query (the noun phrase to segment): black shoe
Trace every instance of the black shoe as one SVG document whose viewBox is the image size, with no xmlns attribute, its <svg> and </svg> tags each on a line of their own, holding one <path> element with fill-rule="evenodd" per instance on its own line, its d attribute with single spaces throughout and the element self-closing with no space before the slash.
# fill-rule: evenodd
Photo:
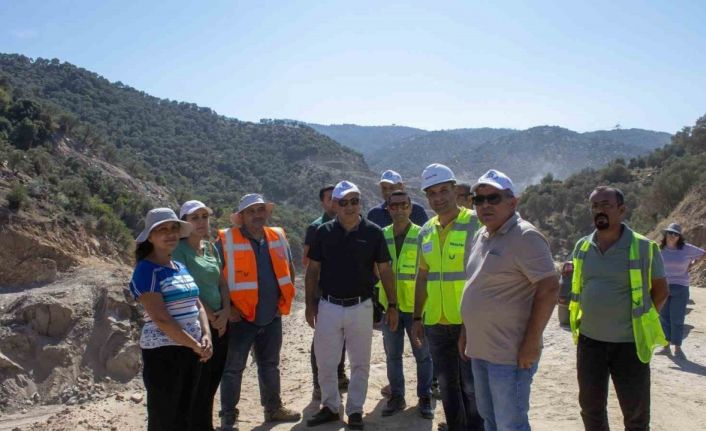
<svg viewBox="0 0 706 431">
<path fill-rule="evenodd" d="M 396 413 L 405 409 L 406 407 L 406 403 L 403 397 L 398 395 L 393 395 L 388 401 L 386 407 L 382 411 L 382 417 L 390 416 Z"/>
<path fill-rule="evenodd" d="M 325 406 L 321 408 L 322 409 L 306 421 L 307 426 L 311 427 L 334 421 L 340 420 L 340 415 L 336 412 L 337 413 L 332 412 L 329 408 Z"/>
<path fill-rule="evenodd" d="M 447 424 L 442 422 L 437 425 L 437 431 L 448 431 L 448 426 Z"/>
<path fill-rule="evenodd" d="M 432 404 L 431 397 L 420 397 L 418 405 L 419 412 L 422 417 L 426 419 L 434 419 L 434 410 Z"/>
<path fill-rule="evenodd" d="M 348 416 L 348 427 L 351 429 L 357 429 L 362 430 L 364 427 L 364 425 L 361 413 L 354 413 Z"/>
</svg>

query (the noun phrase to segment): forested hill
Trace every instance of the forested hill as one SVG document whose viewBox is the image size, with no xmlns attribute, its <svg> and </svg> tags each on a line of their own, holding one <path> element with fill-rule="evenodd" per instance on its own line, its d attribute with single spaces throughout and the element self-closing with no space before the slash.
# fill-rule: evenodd
<svg viewBox="0 0 706 431">
<path fill-rule="evenodd" d="M 702 246 L 706 245 L 706 232 L 703 215 L 706 202 L 706 115 L 697 120 L 694 126 L 685 128 L 674 135 L 669 145 L 628 161 L 617 159 L 601 169 L 584 169 L 560 182 L 550 175 L 542 179 L 540 184 L 527 187 L 520 198 L 520 211 L 523 217 L 531 221 L 545 232 L 550 239 L 554 253 L 561 258 L 568 253 L 579 238 L 591 232 L 593 227 L 588 198 L 590 192 L 596 185 L 615 185 L 625 192 L 628 211 L 626 222 L 636 230 L 645 234 L 658 232 L 656 228 L 674 220 L 683 224 L 688 234 Z"/>
<path fill-rule="evenodd" d="M 368 192 L 374 188 L 372 175 L 360 154 L 303 125 L 244 122 L 218 115 L 210 109 L 193 104 L 157 98 L 117 82 L 113 83 L 92 72 L 59 60 L 31 59 L 24 56 L 0 54 L 0 78 L 5 84 L 6 105 L 18 106 L 26 101 L 40 111 L 51 125 L 46 131 L 35 114 L 28 115 L 22 128 L 25 138 L 17 140 L 16 118 L 6 120 L 10 125 L 0 126 L 0 140 L 5 127 L 5 141 L 13 146 L 13 151 L 27 151 L 63 139 L 75 151 L 120 167 L 134 179 L 166 187 L 170 191 L 173 205 L 189 198 L 198 198 L 217 208 L 223 222 L 242 194 L 259 191 L 278 204 L 275 221 L 288 227 L 296 247 L 307 222 L 319 211 L 317 192 L 321 185 L 345 178 L 360 182 Z M 123 220 L 133 232 L 140 226 L 132 220 Z"/>
<path fill-rule="evenodd" d="M 549 126 L 534 127 L 526 130 L 477 128 L 428 131 L 397 126 L 367 127 L 348 125 L 333 125 L 329 126 L 313 125 L 316 129 L 343 144 L 362 152 L 373 171 L 395 169 L 408 178 L 416 180 L 425 166 L 432 161 L 444 163 L 450 166 L 461 179 L 471 181 L 490 168 L 499 169 L 509 174 L 520 187 L 538 182 L 545 174 L 551 173 L 557 178 L 563 178 L 585 167 L 600 167 L 616 158 L 632 158 L 668 144 L 671 136 L 667 133 L 638 129 L 624 129 L 578 133 L 564 128 Z"/>
</svg>

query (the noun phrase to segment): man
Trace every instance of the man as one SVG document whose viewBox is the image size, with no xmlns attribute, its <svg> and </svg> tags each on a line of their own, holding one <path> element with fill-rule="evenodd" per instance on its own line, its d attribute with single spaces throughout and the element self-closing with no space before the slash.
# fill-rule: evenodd
<svg viewBox="0 0 706 431">
<path fill-rule="evenodd" d="M 254 344 L 261 398 L 266 422 L 296 422 L 301 418 L 300 414 L 285 408 L 281 402 L 279 364 L 282 341 L 282 327 L 281 316 L 289 314 L 295 293 L 294 286 L 295 273 L 287 240 L 283 229 L 265 226 L 274 205 L 266 202 L 260 194 L 247 194 L 241 198 L 237 211 L 231 215 L 232 228 L 220 230 L 217 245 L 225 263 L 223 275 L 228 285 L 233 306 L 229 334 L 229 344 L 225 368 L 221 382 L 221 431 L 237 430 L 238 404 L 240 397 L 242 377 L 250 350 Z"/>
<path fill-rule="evenodd" d="M 431 401 L 431 390 L 433 369 L 430 351 L 426 339 L 419 348 L 413 341 L 411 335 L 414 306 L 414 281 L 417 270 L 417 242 L 421 227 L 411 222 L 412 202 L 406 191 L 399 190 L 393 192 L 388 198 L 386 206 L 394 223 L 384 228 L 383 232 L 389 252 L 392 257 L 392 268 L 395 278 L 399 315 L 399 323 L 397 329 L 393 331 L 388 325 L 383 325 L 383 338 L 387 362 L 387 374 L 390 385 L 391 395 L 385 407 L 382 411 L 382 416 L 390 416 L 406 408 L 402 353 L 404 349 L 405 330 L 410 338 L 417 368 L 417 387 L 418 407 L 420 415 L 427 419 L 433 419 L 434 413 Z M 386 309 L 388 302 L 384 290 L 380 289 L 380 302 Z"/>
<path fill-rule="evenodd" d="M 458 206 L 470 209 L 472 209 L 472 200 L 471 185 L 467 183 L 457 183 L 456 186 L 456 201 Z"/>
<path fill-rule="evenodd" d="M 517 201 L 512 181 L 500 171 L 489 170 L 472 186 L 474 207 L 483 227 L 479 230 L 468 261 L 466 272 L 468 279 L 465 285 L 461 309 L 465 329 L 459 340 L 459 350 L 466 356 L 471 358 L 478 409 L 484 421 L 486 431 L 507 430 L 530 431 L 528 418 L 530 389 L 532 378 L 537 369 L 542 343 L 542 334 L 556 303 L 559 287 L 557 276 L 547 240 L 533 225 L 521 219 L 516 211 Z"/>
<path fill-rule="evenodd" d="M 360 193 L 358 187 L 347 181 L 340 181 L 332 191 L 336 218 L 319 226 L 309 252 L 310 261 L 306 271 L 306 318 L 309 325 L 315 329 L 314 344 L 319 374 L 319 382 L 322 393 L 322 409 L 307 421 L 308 427 L 339 420 L 340 395 L 338 390 L 336 370 L 344 340 L 347 346 L 351 371 L 346 408 L 349 429 L 363 429 L 362 413 L 367 391 L 370 363 L 373 325 L 373 305 L 371 300 L 375 282 L 374 267 L 377 267 L 389 301 L 385 321 L 392 330 L 396 330 L 398 320 L 394 279 L 390 265 L 390 257 L 381 228 L 360 216 Z M 321 299 L 316 301 L 316 288 L 321 288 Z"/>
<path fill-rule="evenodd" d="M 304 241 L 304 250 L 302 258 L 303 266 L 306 268 L 309 262 L 308 253 L 316 231 L 320 225 L 327 222 L 335 217 L 335 212 L 332 205 L 332 197 L 333 185 L 327 185 L 319 190 L 320 205 L 324 212 L 321 216 L 312 222 L 307 228 Z M 313 379 L 313 393 L 312 398 L 315 400 L 321 400 L 321 391 L 318 382 L 318 369 L 315 356 L 313 341 L 312 339 L 311 351 L 310 355 Z M 349 383 L 345 373 L 345 343 L 344 343 L 338 368 L 338 376 L 339 390 L 346 391 Z"/>
<path fill-rule="evenodd" d="M 653 349 L 667 344 L 657 314 L 669 295 L 662 258 L 657 244 L 632 230 L 622 222 L 627 209 L 620 189 L 602 186 L 591 192 L 590 200 L 595 229 L 592 234 L 579 240 L 574 249 L 573 258 L 574 271 L 570 306 L 570 322 L 574 341 L 578 343 L 577 354 L 577 368 L 581 414 L 586 431 L 609 430 L 606 409 L 609 379 L 612 378 L 623 415 L 625 430 L 648 430 L 650 419 L 650 361 Z"/>
<path fill-rule="evenodd" d="M 427 166 L 422 174 L 422 189 L 426 194 L 430 206 L 437 214 L 424 225 L 419 235 L 418 245 L 419 265 L 415 287 L 413 338 L 419 347 L 426 336 L 428 340 L 434 365 L 437 369 L 442 402 L 449 431 L 482 430 L 482 422 L 475 404 L 472 369 L 470 362 L 464 361 L 458 351 L 458 341 L 462 328 L 460 302 L 465 280 L 465 266 L 475 233 L 479 226 L 476 216 L 469 209 L 457 207 L 455 196 L 455 175 L 448 167 L 437 163 Z"/>
<path fill-rule="evenodd" d="M 379 184 L 383 202 L 379 205 L 369 210 L 367 216 L 368 219 L 382 228 L 386 227 L 392 224 L 392 219 L 386 208 L 387 204 L 387 200 L 391 193 L 398 190 L 404 190 L 405 188 L 401 175 L 393 170 L 385 170 L 382 175 Z M 412 212 L 410 218 L 413 223 L 421 226 L 429 219 L 423 207 L 413 201 L 412 206 Z"/>
</svg>

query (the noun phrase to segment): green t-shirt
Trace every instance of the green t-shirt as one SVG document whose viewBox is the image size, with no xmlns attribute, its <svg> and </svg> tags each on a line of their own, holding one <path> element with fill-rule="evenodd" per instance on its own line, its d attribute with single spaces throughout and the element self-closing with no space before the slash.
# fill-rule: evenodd
<svg viewBox="0 0 706 431">
<path fill-rule="evenodd" d="M 173 260 L 183 263 L 187 268 L 199 288 L 199 298 L 214 311 L 220 310 L 222 305 L 219 287 L 219 282 L 221 277 L 222 265 L 222 260 L 217 250 L 212 244 L 207 241 L 202 241 L 204 252 L 203 256 L 197 255 L 196 251 L 188 244 L 187 239 L 181 239 L 172 256 Z"/>
<path fill-rule="evenodd" d="M 583 284 L 580 301 L 583 312 L 581 321 L 580 332 L 587 337 L 604 342 L 634 342 L 632 323 L 632 306 L 629 270 L 629 251 L 632 239 L 632 231 L 625 225 L 619 240 L 604 253 L 600 253 L 594 233 L 586 238 L 592 243 L 586 254 L 583 266 Z M 665 278 L 663 262 L 660 253 L 654 253 L 652 265 L 652 279 Z"/>
</svg>

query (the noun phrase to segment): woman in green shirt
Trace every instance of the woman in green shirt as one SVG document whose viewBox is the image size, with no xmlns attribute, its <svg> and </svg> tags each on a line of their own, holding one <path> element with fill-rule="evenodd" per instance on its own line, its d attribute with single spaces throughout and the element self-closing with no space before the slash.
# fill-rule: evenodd
<svg viewBox="0 0 706 431">
<path fill-rule="evenodd" d="M 220 383 L 226 359 L 228 343 L 226 334 L 228 318 L 230 311 L 230 301 L 228 289 L 221 277 L 223 266 L 222 258 L 213 244 L 209 241 L 210 233 L 209 219 L 213 211 L 200 201 L 192 200 L 184 203 L 180 210 L 180 219 L 189 222 L 193 227 L 191 234 L 187 238 L 182 238 L 173 253 L 172 259 L 185 265 L 199 288 L 199 297 L 206 312 L 213 336 L 213 357 L 203 365 L 197 391 L 196 404 L 194 408 L 195 429 L 210 431 L 214 430 L 212 422 L 214 397 Z"/>
</svg>

